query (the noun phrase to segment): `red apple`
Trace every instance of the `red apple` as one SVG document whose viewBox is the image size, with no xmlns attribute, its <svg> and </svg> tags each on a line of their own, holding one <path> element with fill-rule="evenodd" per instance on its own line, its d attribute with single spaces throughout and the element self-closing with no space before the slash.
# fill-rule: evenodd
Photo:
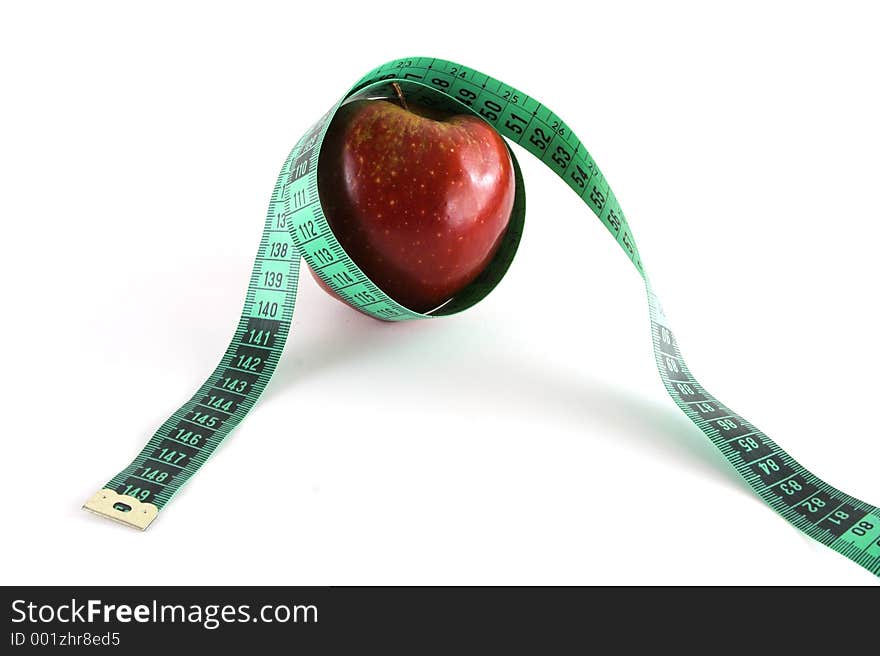
<svg viewBox="0 0 880 656">
<path fill-rule="evenodd" d="M 333 233 L 350 257 L 378 287 L 403 306 L 418 312 L 428 312 L 452 298 L 481 273 L 497 252 L 508 225 L 515 197 L 515 171 L 504 140 L 489 124 L 472 115 L 442 113 L 412 104 L 407 107 L 385 100 L 360 100 L 343 106 L 331 124 L 320 153 L 318 186 L 321 203 Z"/>
</svg>

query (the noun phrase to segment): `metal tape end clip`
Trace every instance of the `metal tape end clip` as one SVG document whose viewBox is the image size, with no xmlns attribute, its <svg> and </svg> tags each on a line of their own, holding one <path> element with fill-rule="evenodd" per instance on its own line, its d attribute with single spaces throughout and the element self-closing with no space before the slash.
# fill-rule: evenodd
<svg viewBox="0 0 880 656">
<path fill-rule="evenodd" d="M 140 530 L 145 530 L 156 517 L 159 511 L 158 507 L 154 504 L 143 502 L 132 496 L 120 494 L 111 489 L 106 488 L 97 492 L 83 505 L 83 509 L 112 520 Z"/>
</svg>

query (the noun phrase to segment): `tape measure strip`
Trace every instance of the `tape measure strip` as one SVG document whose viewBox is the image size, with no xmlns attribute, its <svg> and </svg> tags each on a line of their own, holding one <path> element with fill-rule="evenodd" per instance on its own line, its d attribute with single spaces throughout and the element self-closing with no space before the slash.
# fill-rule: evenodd
<svg viewBox="0 0 880 656">
<path fill-rule="evenodd" d="M 279 359 L 291 325 L 301 260 L 288 234 L 282 198 L 286 176 L 300 149 L 301 139 L 288 156 L 273 192 L 256 260 L 252 271 L 242 314 L 230 345 L 215 370 L 194 395 L 162 424 L 132 463 L 112 479 L 83 506 L 87 510 L 139 529 L 146 529 L 175 492 L 203 465 L 218 446 L 253 407 L 272 375 Z"/>
<path fill-rule="evenodd" d="M 793 526 L 880 576 L 880 509 L 837 490 L 808 471 L 754 425 L 718 401 L 691 375 L 644 269 L 634 237 L 614 195 L 590 154 L 565 122 L 538 101 L 501 81 L 456 63 L 432 58 L 413 57 L 391 61 L 365 75 L 345 96 L 391 81 L 426 87 L 457 101 L 535 156 L 561 177 L 600 219 L 643 278 L 646 287 L 656 365 L 667 392 L 682 411 L 706 435 L 758 495 Z M 271 376 L 289 330 L 293 310 L 300 255 L 340 296 L 369 314 L 391 321 L 427 318 L 396 304 L 370 282 L 341 249 L 323 215 L 317 193 L 317 153 L 338 103 L 302 137 L 288 157 L 274 189 L 257 260 L 250 281 L 244 311 L 233 341 L 216 370 L 192 399 L 166 421 L 135 460 L 86 503 L 88 509 L 143 529 L 252 407 Z"/>
</svg>

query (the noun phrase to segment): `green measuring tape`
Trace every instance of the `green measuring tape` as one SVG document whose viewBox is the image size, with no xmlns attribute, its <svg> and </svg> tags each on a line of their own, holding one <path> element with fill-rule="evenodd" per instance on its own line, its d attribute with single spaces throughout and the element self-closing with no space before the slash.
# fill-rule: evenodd
<svg viewBox="0 0 880 656">
<path fill-rule="evenodd" d="M 502 246 L 488 269 L 456 298 L 431 314 L 419 314 L 393 301 L 360 271 L 336 240 L 323 213 L 318 194 L 318 156 L 327 128 L 341 104 L 355 99 L 392 96 L 391 83 L 399 84 L 414 101 L 427 105 L 441 105 L 480 116 L 510 140 L 523 147 L 553 170 L 601 220 L 645 281 L 656 364 L 666 390 L 685 415 L 699 427 L 752 488 L 772 508 L 795 527 L 880 576 L 880 509 L 835 489 L 804 468 L 758 428 L 715 399 L 690 373 L 646 274 L 630 227 L 611 189 L 583 144 L 558 116 L 535 99 L 494 78 L 452 62 L 418 57 L 392 61 L 367 74 L 297 142 L 284 164 L 273 191 L 242 314 L 233 339 L 216 369 L 196 393 L 164 422 L 133 462 L 84 504 L 86 509 L 143 530 L 253 407 L 274 372 L 291 326 L 301 257 L 326 284 L 351 305 L 381 320 L 399 321 L 448 315 L 466 309 L 487 295 L 505 273 L 519 244 L 525 212 L 523 181 L 515 159 L 517 186 L 513 215 Z"/>
</svg>

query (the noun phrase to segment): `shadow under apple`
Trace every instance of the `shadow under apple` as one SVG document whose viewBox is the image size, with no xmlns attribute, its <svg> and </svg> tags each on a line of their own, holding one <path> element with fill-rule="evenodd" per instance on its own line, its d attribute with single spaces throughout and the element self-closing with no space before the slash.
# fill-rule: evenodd
<svg viewBox="0 0 880 656">
<path fill-rule="evenodd" d="M 557 370 L 527 353 L 510 354 L 484 349 L 485 337 L 473 338 L 472 324 L 458 323 L 454 317 L 435 321 L 384 323 L 359 314 L 324 295 L 309 278 L 307 283 L 299 285 L 309 310 L 297 312 L 296 317 L 307 317 L 308 326 L 294 327 L 279 366 L 263 396 L 262 403 L 281 401 L 295 409 L 297 385 L 348 365 L 397 370 L 413 379 L 430 375 L 432 385 L 448 390 L 451 400 L 481 398 L 481 404 L 499 409 L 528 407 L 531 412 L 542 413 L 554 421 L 599 424 L 606 430 L 589 432 L 589 439 L 610 439 L 627 442 L 633 450 L 648 450 L 661 459 L 677 462 L 723 482 L 728 488 L 752 496 L 747 485 L 705 436 L 666 398 L 658 378 L 656 402 L 574 370 Z"/>
</svg>

